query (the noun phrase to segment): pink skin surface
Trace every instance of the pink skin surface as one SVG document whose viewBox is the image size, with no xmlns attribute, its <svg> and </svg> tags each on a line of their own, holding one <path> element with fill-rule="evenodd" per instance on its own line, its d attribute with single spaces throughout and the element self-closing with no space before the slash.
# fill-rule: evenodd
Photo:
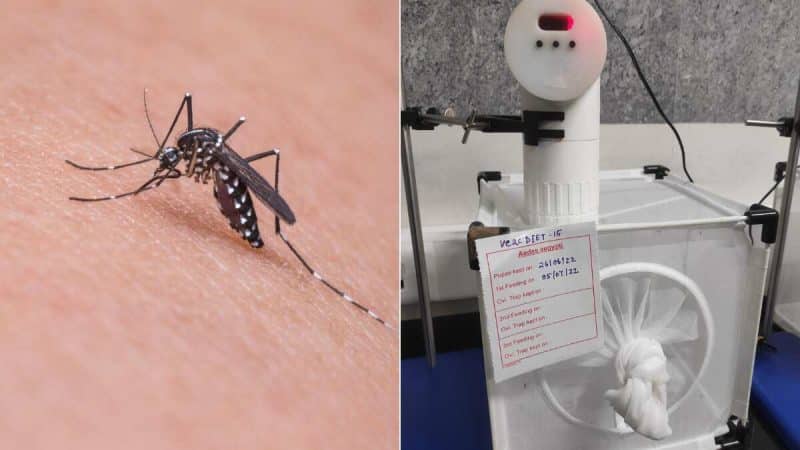
<svg viewBox="0 0 800 450">
<path fill-rule="evenodd" d="M 115 194 L 136 188 L 152 174 L 154 163 L 111 172 L 82 172 L 66 165 L 64 159 L 97 166 L 136 160 L 129 146 L 153 153 L 155 147 L 144 117 L 141 90 L 149 87 L 149 107 L 157 133 L 163 136 L 185 91 L 193 92 L 195 123 L 227 130 L 241 114 L 249 117 L 230 142 L 244 156 L 276 147 L 282 148 L 281 190 L 299 220 L 284 231 L 319 272 L 397 327 L 399 274 L 398 253 L 397 60 L 397 2 L 366 0 L 302 2 L 196 2 L 182 1 L 103 5 L 50 1 L 6 3 L 0 21 L 0 128 L 0 358 L 0 441 L 3 448 L 50 449 L 230 449 L 390 449 L 398 443 L 398 335 L 338 298 L 308 274 L 272 231 L 272 214 L 256 203 L 266 247 L 254 251 L 230 229 L 212 198 L 212 187 L 182 177 L 135 197 L 100 203 L 72 203 L 67 197 Z M 253 163 L 271 181 L 274 159 Z"/>
</svg>

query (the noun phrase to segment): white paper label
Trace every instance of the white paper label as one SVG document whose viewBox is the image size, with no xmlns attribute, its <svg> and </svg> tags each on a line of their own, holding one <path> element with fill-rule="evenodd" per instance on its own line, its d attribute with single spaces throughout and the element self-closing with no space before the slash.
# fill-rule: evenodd
<svg viewBox="0 0 800 450">
<path fill-rule="evenodd" d="M 596 260 L 597 231 L 594 221 L 532 230 L 477 240 L 476 247 L 479 259 L 483 300 L 481 305 L 482 323 L 492 362 L 493 378 L 497 382 L 598 349 L 603 345 L 603 321 Z"/>
</svg>

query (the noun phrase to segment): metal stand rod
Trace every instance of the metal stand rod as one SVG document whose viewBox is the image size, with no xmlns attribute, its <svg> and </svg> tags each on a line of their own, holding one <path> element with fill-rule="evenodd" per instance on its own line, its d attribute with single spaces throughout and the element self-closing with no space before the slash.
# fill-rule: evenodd
<svg viewBox="0 0 800 450">
<path fill-rule="evenodd" d="M 746 120 L 745 124 L 748 126 L 759 127 L 763 127 L 776 128 L 782 125 L 782 122 L 778 121 L 751 120 Z"/>
<path fill-rule="evenodd" d="M 436 354 L 434 330 L 433 328 L 424 244 L 417 192 L 417 187 L 411 142 L 411 131 L 409 126 L 403 126 L 401 130 L 401 162 L 412 246 L 420 316 L 422 324 L 424 342 L 428 364 L 432 369 L 436 364 Z M 405 99 L 405 86 L 403 83 L 402 88 L 403 102 Z"/>
<path fill-rule="evenodd" d="M 798 124 L 800 124 L 800 83 L 799 81 L 795 108 L 794 119 L 787 165 L 788 169 L 784 181 L 783 195 L 781 200 L 779 222 L 777 232 L 777 239 L 773 250 L 767 284 L 767 290 L 762 317 L 761 334 L 767 341 L 772 333 L 773 320 L 781 274 L 783 260 L 794 188 L 796 180 L 797 167 L 800 156 L 800 139 L 798 135 Z"/>
<path fill-rule="evenodd" d="M 401 139 L 402 163 L 403 174 L 414 261 L 418 295 L 418 299 L 427 359 L 430 366 L 434 367 L 436 363 L 435 339 L 434 334 L 431 313 L 429 290 L 425 258 L 423 237 L 418 204 L 413 158 L 410 139 L 410 127 L 402 127 Z"/>
</svg>

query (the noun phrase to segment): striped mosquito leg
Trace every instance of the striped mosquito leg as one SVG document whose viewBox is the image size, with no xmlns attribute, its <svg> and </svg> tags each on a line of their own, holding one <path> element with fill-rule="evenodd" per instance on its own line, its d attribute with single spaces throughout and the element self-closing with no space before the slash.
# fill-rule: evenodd
<svg viewBox="0 0 800 450">
<path fill-rule="evenodd" d="M 65 162 L 73 167 L 81 170 L 98 171 L 115 170 L 132 166 L 149 162 L 156 159 L 153 157 L 148 157 L 148 158 L 132 162 L 121 164 L 115 165 L 94 167 L 86 166 L 76 163 L 70 160 L 65 160 Z"/>
<path fill-rule="evenodd" d="M 340 289 L 330 283 L 320 274 L 312 268 L 283 234 L 282 232 L 278 231 L 278 234 L 284 242 L 296 257 L 300 261 L 310 274 L 343 299 L 371 317 L 373 319 L 390 329 L 395 330 L 392 326 L 367 307 L 359 303 Z"/>
</svg>

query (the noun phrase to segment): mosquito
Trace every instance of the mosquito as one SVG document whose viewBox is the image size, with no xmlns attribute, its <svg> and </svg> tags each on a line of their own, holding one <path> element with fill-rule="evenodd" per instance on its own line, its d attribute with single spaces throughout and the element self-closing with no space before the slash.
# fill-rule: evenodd
<svg viewBox="0 0 800 450">
<path fill-rule="evenodd" d="M 158 148 L 154 155 L 130 149 L 146 158 L 123 164 L 99 167 L 88 167 L 65 159 L 66 163 L 80 170 L 95 171 L 116 170 L 156 161 L 158 165 L 150 179 L 136 189 L 125 193 L 94 198 L 69 197 L 70 201 L 95 202 L 113 200 L 135 195 L 159 187 L 164 181 L 185 176 L 206 184 L 213 178 L 213 192 L 220 211 L 228 220 L 231 228 L 235 231 L 254 248 L 261 248 L 264 244 L 259 230 L 257 217 L 252 203 L 251 192 L 275 215 L 274 230 L 308 272 L 340 297 L 382 324 L 390 328 L 389 324 L 372 311 L 329 282 L 311 266 L 286 237 L 281 230 L 281 222 L 291 225 L 297 221 L 287 201 L 279 194 L 280 149 L 273 149 L 247 157 L 241 156 L 226 142 L 246 120 L 243 116 L 224 134 L 217 129 L 206 127 L 194 127 L 191 94 L 186 92 L 165 137 L 159 142 L 149 116 L 146 89 L 144 95 L 145 114 L 152 134 Z M 254 161 L 274 156 L 276 160 L 274 179 L 274 187 L 249 164 Z M 165 146 L 174 129 L 185 107 L 187 118 L 187 130 L 179 135 L 174 146 Z M 185 161 L 185 168 L 179 167 Z"/>
</svg>

